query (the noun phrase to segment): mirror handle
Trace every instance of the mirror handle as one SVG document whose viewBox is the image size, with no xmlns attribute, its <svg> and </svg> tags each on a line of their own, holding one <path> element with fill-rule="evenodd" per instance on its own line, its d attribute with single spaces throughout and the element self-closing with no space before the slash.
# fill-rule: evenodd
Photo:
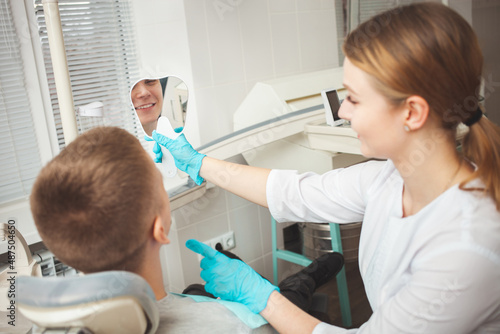
<svg viewBox="0 0 500 334">
<path fill-rule="evenodd" d="M 167 177 L 174 177 L 177 173 L 177 167 L 176 167 L 174 158 L 168 149 L 160 145 L 162 152 L 163 156 L 162 157 L 162 167 L 164 172 Z"/>
<path fill-rule="evenodd" d="M 162 159 L 162 163 L 164 171 L 168 177 L 174 177 L 177 173 L 177 168 L 175 165 L 175 161 L 171 153 L 164 147 L 160 145 L 163 155 Z M 156 131 L 161 134 L 171 139 L 176 139 L 181 133 L 176 133 L 172 127 L 170 122 L 167 117 L 160 116 L 158 120 L 157 127 Z"/>
<path fill-rule="evenodd" d="M 171 139 L 175 140 L 182 132 L 176 133 L 178 132 L 175 132 L 168 118 L 164 116 L 160 116 L 158 120 L 156 131 L 157 132 Z"/>
</svg>

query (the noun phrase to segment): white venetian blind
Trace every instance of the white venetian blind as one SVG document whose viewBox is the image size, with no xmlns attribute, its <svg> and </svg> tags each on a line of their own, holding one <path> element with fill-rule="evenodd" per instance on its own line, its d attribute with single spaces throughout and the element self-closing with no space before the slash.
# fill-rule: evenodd
<svg viewBox="0 0 500 334">
<path fill-rule="evenodd" d="M 137 79 L 138 73 L 129 4 L 127 0 L 93 0 L 87 1 L 59 0 L 59 7 L 75 108 L 97 101 L 104 103 L 103 117 L 88 117 L 77 114 L 78 129 L 80 133 L 99 125 L 108 125 L 121 127 L 137 134 L 138 129 L 134 112 L 130 104 L 129 93 L 131 85 Z M 59 146 L 64 148 L 64 140 L 51 60 L 43 8 L 40 0 L 35 0 L 35 12 L 38 24 L 50 93 L 50 97 L 55 119 Z"/>
<path fill-rule="evenodd" d="M 29 195 L 33 183 L 41 166 L 41 162 L 28 95 L 25 86 L 25 79 L 23 63 L 20 52 L 20 44 L 17 32 L 16 32 L 10 5 L 7 0 L 0 0 L 0 152 L 0 203 L 24 197 Z"/>
<path fill-rule="evenodd" d="M 367 20 L 373 16 L 377 14 L 400 5 L 405 5 L 413 3 L 424 2 L 428 2 L 433 0 L 359 0 L 359 24 Z M 434 0 L 434 2 L 440 2 L 440 0 Z"/>
<path fill-rule="evenodd" d="M 342 45 L 344 40 L 348 33 L 356 28 L 360 24 L 377 14 L 397 6 L 413 3 L 429 1 L 434 2 L 441 2 L 441 0 L 335 0 L 337 27 L 337 35 L 339 55 L 339 65 L 342 66 L 344 57 L 342 50 Z"/>
<path fill-rule="evenodd" d="M 349 14 L 348 5 L 346 0 L 335 0 L 336 16 L 336 29 L 337 27 L 336 35 L 337 33 L 338 52 L 339 66 L 343 66 L 344 59 L 344 55 L 342 50 L 342 46 L 345 38 L 349 32 L 348 16 Z"/>
<path fill-rule="evenodd" d="M 384 11 L 396 6 L 405 2 L 411 2 L 409 1 L 398 1 L 376 0 L 369 0 L 371 1 L 363 0 L 359 0 L 359 24 L 367 20 L 373 16 Z"/>
</svg>

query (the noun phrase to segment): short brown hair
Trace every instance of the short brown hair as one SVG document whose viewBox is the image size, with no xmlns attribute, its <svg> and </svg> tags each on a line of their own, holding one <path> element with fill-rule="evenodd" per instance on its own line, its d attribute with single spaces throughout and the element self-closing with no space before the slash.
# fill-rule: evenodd
<svg viewBox="0 0 500 334">
<path fill-rule="evenodd" d="M 30 200 L 32 213 L 38 230 L 46 246 L 64 263 L 86 273 L 110 270 L 122 270 L 137 271 L 144 253 L 144 245 L 153 221 L 161 205 L 152 196 L 156 181 L 154 165 L 138 140 L 125 130 L 114 127 L 99 127 L 86 132 L 73 141 L 57 156 L 42 169 L 33 187 Z"/>
</svg>

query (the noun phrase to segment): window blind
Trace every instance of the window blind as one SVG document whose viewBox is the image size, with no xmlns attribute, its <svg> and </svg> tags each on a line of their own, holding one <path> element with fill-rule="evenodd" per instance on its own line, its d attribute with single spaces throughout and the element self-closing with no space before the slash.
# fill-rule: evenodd
<svg viewBox="0 0 500 334">
<path fill-rule="evenodd" d="M 20 52 L 20 42 L 14 24 L 10 3 L 6 0 L 0 0 L 0 114 L 0 199 L 1 203 L 25 197 L 30 193 L 32 185 L 41 167 L 41 162 L 28 95 L 25 84 L 25 76 L 22 58 Z"/>
<path fill-rule="evenodd" d="M 338 47 L 338 52 L 339 66 L 343 66 L 344 59 L 344 55 L 342 50 L 342 46 L 345 38 L 349 32 L 349 27 L 348 20 L 349 10 L 347 0 L 335 0 L 336 16 L 337 39 Z"/>
<path fill-rule="evenodd" d="M 377 14 L 400 5 L 404 5 L 413 3 L 429 1 L 434 2 L 442 2 L 439 0 L 335 0 L 337 28 L 337 35 L 339 55 L 339 65 L 342 66 L 344 58 L 342 47 L 343 42 L 348 33 L 356 28 L 360 24 Z"/>
<path fill-rule="evenodd" d="M 359 0 L 359 18 L 358 22 L 362 23 L 370 18 L 375 15 L 387 10 L 401 5 L 405 5 L 413 3 L 432 1 L 433 0 Z M 442 2 L 439 0 L 434 0 L 434 2 Z"/>
<path fill-rule="evenodd" d="M 370 18 L 375 15 L 398 5 L 402 2 L 400 1 L 374 0 L 368 1 L 366 0 L 359 0 L 359 18 L 358 23 L 362 23 Z"/>
<path fill-rule="evenodd" d="M 122 127 L 137 135 L 139 130 L 135 115 L 130 103 L 129 91 L 132 84 L 138 77 L 138 68 L 136 59 L 132 20 L 128 0 L 89 0 L 85 1 L 59 0 L 59 7 L 75 108 L 98 101 L 104 104 L 103 117 L 89 117 L 76 114 L 79 134 L 98 125 L 108 125 Z M 50 52 L 42 2 L 41 0 L 35 0 L 35 11 L 50 92 L 50 98 L 53 109 L 59 147 L 64 147 L 64 141 Z"/>
</svg>

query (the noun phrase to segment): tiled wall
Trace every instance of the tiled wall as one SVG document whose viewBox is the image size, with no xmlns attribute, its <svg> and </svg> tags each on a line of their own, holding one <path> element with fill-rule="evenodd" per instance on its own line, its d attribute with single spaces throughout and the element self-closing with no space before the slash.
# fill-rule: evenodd
<svg viewBox="0 0 500 334">
<path fill-rule="evenodd" d="M 338 66 L 338 59 L 334 0 L 242 0 L 238 1 L 210 0 L 186 0 L 185 9 L 193 78 L 199 120 L 201 141 L 208 142 L 233 131 L 232 115 L 256 82 L 302 73 L 320 70 Z"/>
<path fill-rule="evenodd" d="M 190 54 L 183 0 L 131 0 L 132 15 L 135 21 L 136 43 L 140 67 L 140 78 L 163 77 L 167 75 L 173 75 L 179 77 L 187 84 L 189 92 L 188 113 L 185 129 L 186 135 L 195 146 L 200 144 L 195 93 L 193 87 L 192 71 L 190 59 Z"/>
<path fill-rule="evenodd" d="M 133 13 L 136 23 L 136 39 L 143 76 L 160 76 L 171 74 L 181 77 L 189 86 L 189 114 L 186 129 L 188 137 L 195 146 L 209 142 L 233 131 L 232 115 L 256 82 L 302 73 L 320 70 L 339 66 L 338 61 L 334 0 L 168 0 L 131 0 Z"/>
</svg>

